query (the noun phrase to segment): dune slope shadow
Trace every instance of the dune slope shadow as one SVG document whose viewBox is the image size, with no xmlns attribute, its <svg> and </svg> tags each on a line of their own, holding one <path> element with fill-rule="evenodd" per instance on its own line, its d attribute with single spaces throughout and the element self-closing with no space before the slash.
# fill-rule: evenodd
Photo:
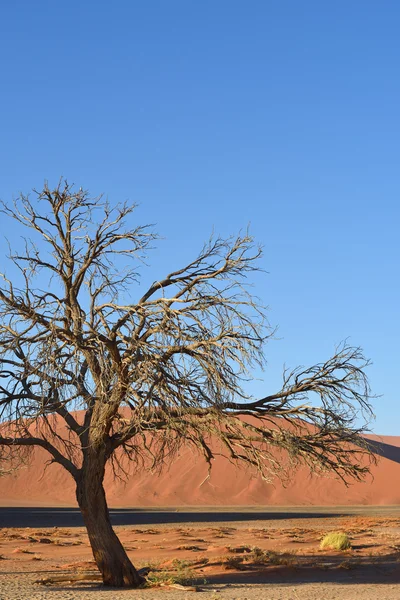
<svg viewBox="0 0 400 600">
<path fill-rule="evenodd" d="M 400 447 L 389 444 L 376 440 L 372 440 L 368 439 L 367 442 L 370 449 L 373 453 L 380 457 L 385 458 L 394 462 L 400 464 Z"/>
</svg>

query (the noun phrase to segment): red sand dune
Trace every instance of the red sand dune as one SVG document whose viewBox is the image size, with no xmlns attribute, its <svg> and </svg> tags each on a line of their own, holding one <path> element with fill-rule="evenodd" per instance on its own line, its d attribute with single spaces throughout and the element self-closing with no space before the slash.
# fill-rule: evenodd
<svg viewBox="0 0 400 600">
<path fill-rule="evenodd" d="M 306 468 L 300 468 L 294 473 L 290 484 L 284 487 L 277 480 L 272 484 L 268 484 L 247 470 L 236 468 L 223 458 L 216 458 L 210 479 L 207 479 L 207 468 L 202 459 L 188 448 L 184 448 L 178 457 L 159 475 L 148 472 L 133 472 L 126 483 L 114 478 L 111 473 L 107 473 L 105 483 L 109 504 L 114 507 L 179 506 L 256 505 L 260 506 L 275 505 L 289 506 L 310 505 L 389 505 L 400 504 L 400 437 L 371 437 L 380 441 L 383 455 L 372 469 L 372 477 L 368 477 L 365 483 L 354 483 L 349 487 L 331 477 L 311 477 Z M 16 474 L 0 478 L 0 504 L 4 506 L 34 506 L 75 505 L 74 484 L 69 474 L 56 464 L 44 469 L 45 462 L 48 458 L 44 451 L 36 450 L 30 466 L 22 469 Z"/>
</svg>

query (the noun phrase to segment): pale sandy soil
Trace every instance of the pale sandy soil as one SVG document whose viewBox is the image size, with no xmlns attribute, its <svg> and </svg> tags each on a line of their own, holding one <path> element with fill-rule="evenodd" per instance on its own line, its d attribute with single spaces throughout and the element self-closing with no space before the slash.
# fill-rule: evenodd
<svg viewBox="0 0 400 600">
<path fill-rule="evenodd" d="M 343 516 L 337 515 L 324 517 L 275 519 L 221 523 L 199 523 L 141 526 L 123 526 L 116 529 L 132 560 L 139 567 L 152 564 L 155 572 L 180 573 L 190 569 L 200 588 L 199 597 L 209 600 L 320 600 L 331 599 L 394 600 L 400 598 L 400 516 Z M 73 574 L 85 569 L 94 569 L 85 531 L 77 527 L 63 528 L 3 528 L 0 532 L 0 600 L 128 600 L 185 600 L 196 596 L 195 592 L 166 589 L 120 590 L 107 590 L 96 584 L 61 584 L 45 587 L 33 582 L 37 579 L 63 573 Z M 319 551 L 319 541 L 327 531 L 345 530 L 352 540 L 352 549 L 345 552 Z M 255 546 L 268 553 L 268 559 L 261 565 L 250 550 Z"/>
<path fill-rule="evenodd" d="M 260 585 L 254 584 L 250 586 L 234 584 L 226 587 L 218 586 L 209 586 L 207 591 L 197 594 L 186 592 L 159 590 L 145 590 L 105 591 L 93 588 L 89 590 L 82 587 L 68 590 L 64 588 L 39 590 L 25 581 L 17 583 L 9 582 L 2 587 L 0 593 L 1 600 L 191 600 L 193 596 L 202 600 L 399 600 L 399 585 L 385 584 L 366 585 L 362 584 L 339 584 L 325 583 L 295 585 Z"/>
</svg>

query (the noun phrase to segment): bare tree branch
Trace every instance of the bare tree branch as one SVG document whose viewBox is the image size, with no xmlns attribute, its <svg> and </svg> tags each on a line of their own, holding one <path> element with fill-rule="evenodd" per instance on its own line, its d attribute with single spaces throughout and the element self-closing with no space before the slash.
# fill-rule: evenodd
<svg viewBox="0 0 400 600">
<path fill-rule="evenodd" d="M 307 464 L 311 470 L 332 472 L 345 481 L 363 478 L 369 466 L 360 459 L 373 456 L 362 435 L 372 414 L 366 369 L 369 364 L 360 349 L 342 344 L 326 362 L 284 373 L 282 388 L 257 400 L 246 394 L 246 382 L 251 379 L 254 367 L 265 367 L 265 345 L 274 332 L 267 321 L 267 309 L 253 294 L 248 282 L 257 270 L 262 251 L 247 232 L 228 239 L 211 238 L 194 260 L 157 281 L 135 299 L 134 294 L 140 267 L 157 236 L 146 226 L 131 226 L 135 205 L 113 205 L 63 181 L 53 190 L 47 184 L 32 197 L 21 195 L 12 206 L 2 204 L 2 212 L 29 230 L 35 239 L 25 239 L 22 248 L 10 253 L 12 276 L 0 275 L 0 456 L 4 472 L 19 448 L 21 458 L 28 449 L 43 448 L 76 479 L 77 495 L 95 556 L 105 582 L 111 585 L 137 584 L 141 579 L 128 560 L 109 522 L 103 487 L 104 468 L 108 460 L 118 470 L 124 456 L 139 468 L 150 465 L 157 469 L 185 443 L 194 446 L 210 465 L 219 453 L 234 462 L 252 466 L 268 481 L 275 475 L 284 478 L 295 464 Z M 122 301 L 127 291 L 132 302 Z M 99 507 L 94 519 L 93 506 Z"/>
</svg>

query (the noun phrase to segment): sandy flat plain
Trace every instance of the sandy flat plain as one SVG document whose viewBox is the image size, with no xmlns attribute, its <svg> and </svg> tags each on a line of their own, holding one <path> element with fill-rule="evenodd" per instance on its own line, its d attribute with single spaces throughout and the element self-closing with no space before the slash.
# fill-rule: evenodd
<svg viewBox="0 0 400 600">
<path fill-rule="evenodd" d="M 194 578 L 198 586 L 200 598 L 216 600 L 234 599 L 239 600 L 295 600 L 352 599 L 379 600 L 400 598 L 400 507 L 341 507 L 331 508 L 290 507 L 286 509 L 204 509 L 200 511 L 184 508 L 161 511 L 113 511 L 112 515 L 119 535 L 135 565 L 139 567 L 152 566 L 153 572 L 159 578 L 179 575 Z M 193 598 L 196 592 L 166 588 L 135 590 L 106 590 L 95 582 L 44 586 L 34 582 L 39 579 L 62 574 L 73 575 L 82 572 L 95 572 L 85 530 L 80 525 L 76 509 L 19 509 L 1 510 L 2 520 L 0 534 L 0 600 L 63 600 L 176 599 Z M 351 550 L 340 552 L 319 550 L 319 542 L 325 533 L 338 530 L 347 532 L 352 542 Z M 41 526 L 16 527 L 15 519 L 32 524 L 38 514 Z M 42 526 L 50 514 L 54 516 L 52 528 Z M 132 524 L 139 514 L 141 524 Z"/>
</svg>

